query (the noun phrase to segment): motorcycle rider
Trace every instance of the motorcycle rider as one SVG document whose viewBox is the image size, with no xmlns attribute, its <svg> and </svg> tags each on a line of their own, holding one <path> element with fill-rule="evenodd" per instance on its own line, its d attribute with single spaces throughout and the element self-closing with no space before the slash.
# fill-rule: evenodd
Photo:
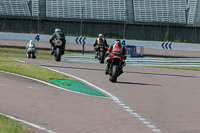
<svg viewBox="0 0 200 133">
<path fill-rule="evenodd" d="M 55 50 L 55 46 L 54 42 L 57 40 L 63 41 L 62 42 L 62 46 L 64 51 L 65 49 L 65 44 L 66 42 L 65 35 L 60 29 L 56 28 L 55 31 L 55 33 L 54 33 L 49 41 L 49 42 L 51 45 L 52 51 L 51 55 L 53 55 Z"/>
<path fill-rule="evenodd" d="M 34 44 L 32 40 L 30 40 L 28 44 L 26 46 L 26 53 L 28 58 L 28 52 L 32 49 L 30 48 L 34 48 L 35 50 L 35 55 L 33 56 L 36 56 L 36 45 Z"/>
<path fill-rule="evenodd" d="M 100 46 L 99 48 L 100 45 L 104 45 L 104 46 L 106 50 L 106 52 L 109 46 L 107 43 L 106 39 L 105 39 L 103 34 L 100 33 L 98 36 L 98 38 L 96 38 L 96 39 L 93 46 L 94 46 L 95 52 L 95 58 L 97 58 L 99 52 Z M 97 45 L 99 46 L 97 47 L 96 48 Z"/>
<path fill-rule="evenodd" d="M 110 46 L 107 51 L 106 56 L 108 56 L 106 59 L 106 69 L 105 74 L 107 75 L 109 72 L 110 63 L 115 55 L 116 56 L 117 56 L 121 58 L 121 67 L 120 65 L 121 69 L 120 74 L 124 73 L 123 72 L 123 66 L 125 66 L 126 55 L 126 51 L 125 47 L 123 47 L 120 40 L 116 40 L 115 43 Z"/>
</svg>

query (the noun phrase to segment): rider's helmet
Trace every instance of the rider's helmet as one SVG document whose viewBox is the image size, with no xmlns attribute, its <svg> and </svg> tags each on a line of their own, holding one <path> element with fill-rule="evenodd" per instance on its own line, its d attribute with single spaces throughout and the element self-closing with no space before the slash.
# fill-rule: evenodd
<svg viewBox="0 0 200 133">
<path fill-rule="evenodd" d="M 33 44 L 33 41 L 31 40 L 30 39 L 29 44 Z"/>
<path fill-rule="evenodd" d="M 33 41 L 31 39 L 29 42 L 29 47 L 35 47 L 35 45 Z"/>
<path fill-rule="evenodd" d="M 100 33 L 98 36 L 99 37 L 103 37 L 103 34 Z"/>
<path fill-rule="evenodd" d="M 121 41 L 120 40 L 116 40 L 115 43 L 117 46 L 121 46 Z"/>
<path fill-rule="evenodd" d="M 57 28 L 56 27 L 55 32 L 61 32 L 61 30 Z"/>
<path fill-rule="evenodd" d="M 29 42 L 30 45 L 34 45 L 34 43 L 31 39 Z"/>
</svg>

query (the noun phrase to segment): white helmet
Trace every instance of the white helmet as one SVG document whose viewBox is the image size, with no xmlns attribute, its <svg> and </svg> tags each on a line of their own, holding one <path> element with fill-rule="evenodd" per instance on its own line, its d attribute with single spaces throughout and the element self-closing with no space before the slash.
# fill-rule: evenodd
<svg viewBox="0 0 200 133">
<path fill-rule="evenodd" d="M 61 32 L 61 30 L 57 28 L 56 27 L 55 32 Z"/>
<path fill-rule="evenodd" d="M 103 37 L 103 33 L 102 35 L 101 33 L 97 36 L 102 37 Z"/>
<path fill-rule="evenodd" d="M 31 40 L 30 39 L 29 44 L 33 44 L 33 41 Z"/>
<path fill-rule="evenodd" d="M 31 47 L 35 47 L 35 45 L 33 41 L 31 39 L 29 42 L 29 45 L 27 46 Z"/>
</svg>

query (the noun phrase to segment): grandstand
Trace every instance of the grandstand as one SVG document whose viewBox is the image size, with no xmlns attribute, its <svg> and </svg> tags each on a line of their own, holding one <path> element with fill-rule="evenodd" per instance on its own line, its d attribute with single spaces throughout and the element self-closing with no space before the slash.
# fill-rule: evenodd
<svg viewBox="0 0 200 133">
<path fill-rule="evenodd" d="M 134 0 L 134 13 L 135 21 L 146 22 L 164 22 L 169 23 L 167 22 L 174 23 L 186 23 L 186 17 L 185 13 L 186 5 L 186 0 L 168 0 L 170 1 L 162 0 Z"/>
<path fill-rule="evenodd" d="M 148 22 L 153 23 L 172 23 L 185 25 L 192 26 L 200 26 L 200 0 L 0 0 L 0 15 L 19 16 L 23 16 L 38 17 L 40 12 L 40 17 L 42 16 L 46 19 L 66 19 L 70 18 L 75 19 L 79 19 L 81 18 L 91 20 L 106 20 L 111 22 L 114 21 L 127 21 L 127 23 L 144 23 Z"/>
<path fill-rule="evenodd" d="M 39 0 L 32 0 L 32 16 L 34 16 L 38 17 L 39 13 Z"/>
<path fill-rule="evenodd" d="M 194 24 L 197 24 L 195 25 L 200 26 L 200 1 L 196 1 L 199 2 L 197 4 L 197 8 L 195 20 Z"/>
<path fill-rule="evenodd" d="M 29 0 L 0 0 L 0 15 L 11 15 L 16 16 L 14 15 L 21 16 L 31 16 L 31 15 L 28 5 Z"/>
<path fill-rule="evenodd" d="M 189 11 L 188 24 L 190 24 L 194 25 L 199 23 L 200 25 L 200 11 L 199 13 L 200 9 L 199 10 L 200 6 L 200 1 L 198 0 L 189 0 Z"/>
<path fill-rule="evenodd" d="M 72 0 L 74 1 L 68 0 L 61 0 L 57 1 L 53 0 L 46 0 L 46 5 L 47 3 L 46 10 L 46 17 L 51 17 L 70 18 L 75 18 L 79 19 L 82 17 L 85 19 L 91 19 L 110 20 L 124 20 L 124 18 L 126 14 L 126 5 L 125 0 Z"/>
</svg>

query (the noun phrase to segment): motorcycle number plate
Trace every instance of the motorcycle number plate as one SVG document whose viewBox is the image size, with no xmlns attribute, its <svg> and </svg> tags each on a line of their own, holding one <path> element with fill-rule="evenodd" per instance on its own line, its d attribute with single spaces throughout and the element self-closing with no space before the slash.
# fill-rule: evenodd
<svg viewBox="0 0 200 133">
<path fill-rule="evenodd" d="M 102 51 L 105 49 L 101 48 L 99 49 Z"/>
</svg>

